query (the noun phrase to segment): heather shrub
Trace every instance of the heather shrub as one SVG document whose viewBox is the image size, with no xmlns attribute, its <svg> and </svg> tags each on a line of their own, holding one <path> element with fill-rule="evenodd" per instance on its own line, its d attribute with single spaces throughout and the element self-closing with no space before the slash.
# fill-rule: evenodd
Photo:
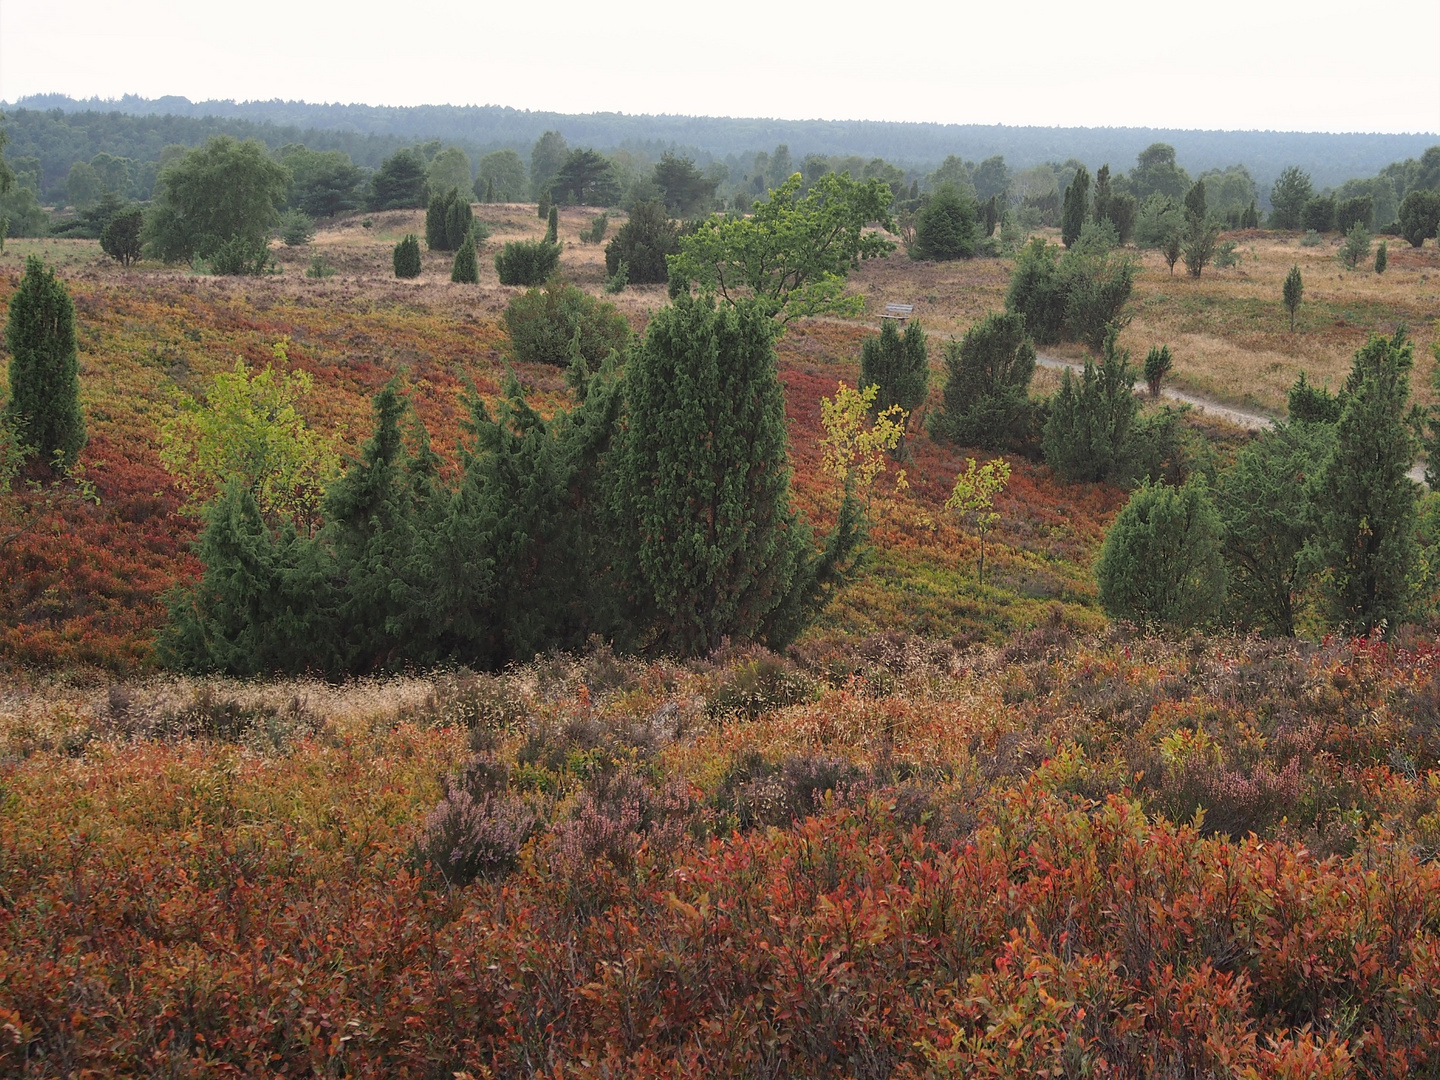
<svg viewBox="0 0 1440 1080">
<path fill-rule="evenodd" d="M 739 716 L 754 719 L 765 713 L 809 699 L 814 692 L 810 681 L 789 659 L 759 649 L 754 656 L 737 658 L 722 666 L 713 692 L 708 699 L 708 711 L 714 717 Z"/>
<path fill-rule="evenodd" d="M 442 800 L 426 817 L 415 851 L 416 862 L 430 867 L 450 885 L 464 885 L 481 878 L 492 879 L 507 875 L 516 865 L 521 848 L 537 828 L 536 814 L 518 797 L 507 792 L 509 769 L 492 758 L 476 755 L 459 774 L 442 779 Z"/>
</svg>

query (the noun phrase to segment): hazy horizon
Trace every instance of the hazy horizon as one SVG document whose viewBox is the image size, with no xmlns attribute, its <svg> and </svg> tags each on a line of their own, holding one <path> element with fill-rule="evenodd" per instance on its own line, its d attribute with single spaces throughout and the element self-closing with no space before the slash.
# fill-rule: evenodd
<svg viewBox="0 0 1440 1080">
<path fill-rule="evenodd" d="M 153 97 L 130 92 L 107 96 L 97 95 L 80 96 L 57 89 L 24 94 L 13 100 L 0 97 L 0 109 L 38 107 L 29 102 L 50 97 L 66 98 L 77 103 L 103 107 L 138 101 L 154 104 L 166 101 L 183 101 L 196 108 L 212 104 L 238 106 L 274 103 L 320 107 L 392 109 L 455 108 L 500 108 L 526 114 L 558 113 L 577 116 L 675 117 L 764 122 L 885 123 L 948 126 L 974 126 L 1008 128 L 1071 129 L 1113 131 L 1168 130 L 1172 131 L 1263 134 L 1424 135 L 1440 137 L 1440 120 L 1435 127 L 1401 131 L 1352 129 L 1346 130 L 1247 127 L 1196 127 L 1173 124 L 1105 124 L 1013 123 L 966 120 L 935 121 L 843 116 L 788 116 L 711 112 L 707 113 L 686 113 L 615 109 L 563 109 L 533 108 L 500 101 L 478 102 L 427 101 L 404 105 L 380 100 L 314 100 L 302 98 L 270 97 L 196 98 L 181 94 L 166 94 Z"/>
<path fill-rule="evenodd" d="M 1440 131 L 1440 65 L 1362 51 L 1337 74 L 1335 49 L 1366 40 L 1434 43 L 1440 36 L 1440 5 L 1430 0 L 1378 0 L 1361 12 L 1339 0 L 1318 0 L 1300 13 L 1282 0 L 1219 0 L 1202 14 L 1122 0 L 1103 11 L 1059 0 L 1042 0 L 1022 13 L 924 0 L 892 15 L 857 17 L 846 9 L 743 1 L 725 10 L 673 9 L 654 0 L 637 0 L 596 18 L 594 7 L 562 0 L 537 17 L 533 8 L 484 6 L 447 0 L 410 6 L 400 20 L 392 6 L 372 2 L 299 4 L 257 0 L 242 12 L 160 0 L 114 5 L 92 0 L 52 0 L 49 4 L 0 6 L 0 98 L 11 101 L 33 94 L 183 96 L 193 101 L 299 100 L 408 106 L 523 101 L 529 111 L 981 125 L 1319 133 L 1414 134 Z"/>
</svg>

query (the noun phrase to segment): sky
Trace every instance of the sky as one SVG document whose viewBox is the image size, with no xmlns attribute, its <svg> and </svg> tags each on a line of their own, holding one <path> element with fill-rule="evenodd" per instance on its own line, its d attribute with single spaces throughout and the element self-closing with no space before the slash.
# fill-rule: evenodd
<svg viewBox="0 0 1440 1080">
<path fill-rule="evenodd" d="M 1068 0 L 986 3 L 927 0 L 864 4 L 727 0 L 709 5 L 637 0 L 593 4 L 556 0 L 535 3 L 260 0 L 216 5 L 198 0 L 0 0 L 0 101 L 35 93 L 249 100 L 277 98 L 392 105 L 491 104 L 538 110 L 1035 125 L 1440 133 L 1440 0 L 1211 0 L 1206 4 Z"/>
</svg>

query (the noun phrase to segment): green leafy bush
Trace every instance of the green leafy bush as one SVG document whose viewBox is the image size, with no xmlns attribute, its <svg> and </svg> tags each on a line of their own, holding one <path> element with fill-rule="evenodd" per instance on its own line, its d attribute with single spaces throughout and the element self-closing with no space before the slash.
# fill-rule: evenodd
<svg viewBox="0 0 1440 1080">
<path fill-rule="evenodd" d="M 560 248 L 558 244 L 541 241 L 510 241 L 495 255 L 495 264 L 501 284 L 515 286 L 537 286 L 544 283 L 559 266 Z"/>
<path fill-rule="evenodd" d="M 267 241 L 264 237 L 254 238 L 242 235 L 236 235 L 213 250 L 208 259 L 211 273 L 223 276 L 253 276 L 265 273 L 271 267 L 271 255 Z"/>
<path fill-rule="evenodd" d="M 144 214 L 139 208 L 118 212 L 105 226 L 101 233 L 100 244 L 103 252 L 127 267 L 140 259 L 142 252 L 142 235 Z"/>
</svg>

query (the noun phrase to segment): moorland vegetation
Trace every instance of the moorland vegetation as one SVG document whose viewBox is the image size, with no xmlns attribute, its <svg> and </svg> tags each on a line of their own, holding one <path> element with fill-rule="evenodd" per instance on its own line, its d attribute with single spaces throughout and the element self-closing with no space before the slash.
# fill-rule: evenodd
<svg viewBox="0 0 1440 1080">
<path fill-rule="evenodd" d="M 628 179 L 619 156 L 571 150 L 558 135 L 478 167 L 442 146 L 400 149 L 367 181 L 326 160 L 223 139 L 171 158 L 139 220 L 139 257 L 115 255 L 137 210 L 102 195 L 72 235 L 12 242 L 0 462 L 0 822 L 0 1060 L 17 1075 L 299 1073 L 359 1075 L 1408 1076 L 1434 1072 L 1440 957 L 1436 499 L 1410 478 L 1418 454 L 1437 455 L 1433 228 L 1373 266 L 1354 251 L 1377 223 L 1339 194 L 1314 246 L 1295 228 L 1260 231 L 1261 196 L 1241 169 L 1192 179 L 1162 145 L 1124 174 L 1072 164 L 1065 183 L 953 157 L 922 179 L 892 166 L 773 155 L 739 190 L 674 153 Z M 1264 430 L 1239 430 L 1163 398 L 1175 386 L 1214 394 L 1218 379 L 1232 401 L 1282 413 Z M 231 233 L 223 184 L 249 167 L 274 181 Z M 293 195 L 302 165 L 348 191 L 338 215 Z M 1387 171 L 1396 213 L 1428 197 L 1421 161 Z M 872 321 L 891 297 L 911 302 L 908 324 Z M 286 212 L 313 218 L 270 244 Z"/>
</svg>

